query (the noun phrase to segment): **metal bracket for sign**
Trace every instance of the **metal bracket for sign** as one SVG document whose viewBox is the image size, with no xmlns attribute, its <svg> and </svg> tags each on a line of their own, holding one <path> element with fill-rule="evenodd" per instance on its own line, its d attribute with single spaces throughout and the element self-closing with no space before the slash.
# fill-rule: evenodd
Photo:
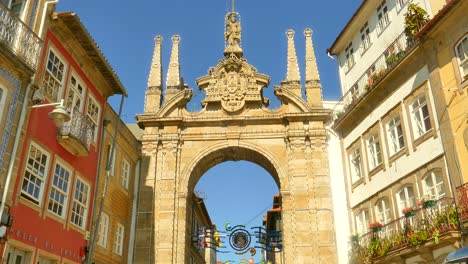
<svg viewBox="0 0 468 264">
<path fill-rule="evenodd" d="M 214 228 L 204 226 L 199 228 L 197 236 L 193 236 L 193 242 L 198 250 L 202 250 L 207 248 L 212 249 L 219 253 L 229 253 L 230 251 L 226 250 L 226 246 L 225 240 L 228 239 L 229 244 L 234 251 L 235 254 L 242 255 L 249 253 L 254 257 L 258 248 L 267 252 L 272 252 L 276 253 L 281 252 L 283 248 L 282 243 L 282 235 L 281 231 L 269 231 L 264 228 L 259 226 L 253 227 L 249 230 L 243 225 L 237 225 L 233 227 L 228 223 L 224 226 L 226 231 L 220 231 Z"/>
</svg>

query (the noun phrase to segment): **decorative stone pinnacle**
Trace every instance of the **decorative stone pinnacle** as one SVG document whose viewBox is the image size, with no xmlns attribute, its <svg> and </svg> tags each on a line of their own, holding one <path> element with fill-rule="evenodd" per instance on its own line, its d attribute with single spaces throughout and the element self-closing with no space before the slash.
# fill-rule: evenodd
<svg viewBox="0 0 468 264">
<path fill-rule="evenodd" d="M 155 90 L 157 89 L 162 90 L 162 63 L 161 50 L 162 42 L 163 38 L 159 35 L 155 37 L 155 46 L 149 75 L 148 84 L 148 89 L 151 90 Z"/>
<path fill-rule="evenodd" d="M 294 39 L 295 32 L 291 29 L 289 29 L 286 33 L 288 39 L 287 58 L 287 67 L 286 82 L 300 82 L 300 74 L 298 62 L 295 48 Z"/>
<path fill-rule="evenodd" d="M 306 66 L 305 73 L 306 82 L 314 81 L 312 82 L 320 83 L 320 79 L 314 50 L 312 38 L 312 29 L 308 28 L 304 30 L 304 34 L 306 42 L 306 61 L 305 68 Z"/>
<path fill-rule="evenodd" d="M 179 35 L 174 35 L 171 39 L 173 43 L 168 71 L 167 75 L 166 86 L 168 88 L 181 87 L 180 74 L 179 53 L 179 44 L 181 39 Z"/>
</svg>

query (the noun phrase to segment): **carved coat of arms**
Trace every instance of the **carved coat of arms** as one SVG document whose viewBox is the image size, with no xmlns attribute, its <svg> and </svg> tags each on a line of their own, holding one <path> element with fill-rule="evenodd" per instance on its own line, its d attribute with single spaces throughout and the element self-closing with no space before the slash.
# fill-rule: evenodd
<svg viewBox="0 0 468 264">
<path fill-rule="evenodd" d="M 221 81 L 221 104 L 224 110 L 231 112 L 235 112 L 243 108 L 245 104 L 244 98 L 246 94 L 247 90 L 247 84 L 246 79 L 236 72 L 228 72 Z"/>
</svg>

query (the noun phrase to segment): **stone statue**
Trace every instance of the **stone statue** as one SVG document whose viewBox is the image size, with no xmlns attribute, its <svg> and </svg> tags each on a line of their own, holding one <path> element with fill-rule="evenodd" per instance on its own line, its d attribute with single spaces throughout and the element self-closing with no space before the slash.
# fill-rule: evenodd
<svg viewBox="0 0 468 264">
<path fill-rule="evenodd" d="M 224 37 L 227 44 L 225 51 L 225 55 L 232 53 L 243 56 L 242 55 L 242 49 L 240 48 L 241 36 L 241 24 L 238 18 L 238 14 L 234 12 L 231 12 L 226 15 L 225 23 L 226 27 Z"/>
</svg>

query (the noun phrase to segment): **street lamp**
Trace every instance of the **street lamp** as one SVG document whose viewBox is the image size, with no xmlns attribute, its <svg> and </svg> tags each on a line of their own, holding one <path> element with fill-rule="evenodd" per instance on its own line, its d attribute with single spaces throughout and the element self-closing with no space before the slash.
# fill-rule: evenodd
<svg viewBox="0 0 468 264">
<path fill-rule="evenodd" d="M 49 118 L 53 120 L 56 126 L 59 127 L 63 126 L 63 124 L 71 119 L 70 115 L 69 114 L 66 110 L 64 104 L 64 99 L 61 99 L 60 102 L 51 103 L 45 104 L 34 105 L 29 108 L 40 108 L 50 106 L 55 106 L 54 110 L 52 111 L 48 114 Z"/>
</svg>

